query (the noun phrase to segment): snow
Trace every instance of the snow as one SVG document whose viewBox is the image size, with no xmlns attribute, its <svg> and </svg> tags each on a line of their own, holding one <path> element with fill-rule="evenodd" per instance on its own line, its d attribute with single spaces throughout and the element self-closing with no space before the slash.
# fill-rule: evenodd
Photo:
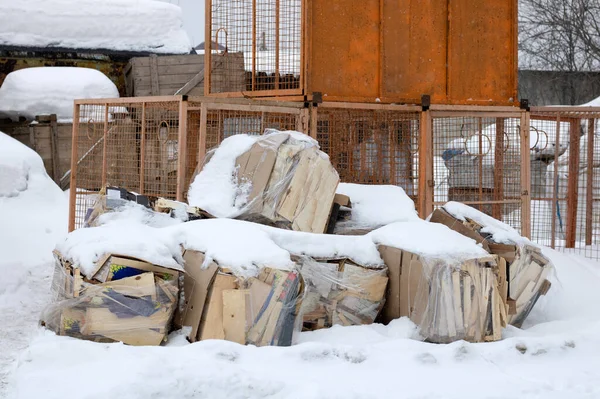
<svg viewBox="0 0 600 399">
<path fill-rule="evenodd" d="M 21 117 L 32 120 L 38 115 L 56 114 L 58 119 L 62 121 L 73 120 L 73 103 L 74 99 L 95 98 L 115 98 L 119 97 L 118 89 L 112 81 L 101 72 L 94 69 L 70 67 L 38 67 L 23 69 L 9 73 L 0 88 L 0 118 L 10 118 L 16 121 Z"/>
<path fill-rule="evenodd" d="M 289 270 L 293 265 L 288 252 L 276 245 L 266 232 L 262 230 L 262 226 L 248 222 L 226 219 L 210 219 L 190 222 L 171 228 L 167 232 L 181 237 L 182 243 L 186 248 L 204 252 L 207 258 L 215 260 L 219 265 L 230 268 L 235 275 L 243 277 L 257 276 L 262 267 L 272 267 Z"/>
<path fill-rule="evenodd" d="M 389 185 L 365 185 L 345 183 L 340 183 L 337 189 L 337 193 L 346 195 L 350 198 L 352 207 L 351 220 L 340 222 L 335 226 L 340 229 L 380 227 L 395 222 L 414 221 L 419 220 L 413 201 L 409 198 L 401 187 Z"/>
<path fill-rule="evenodd" d="M 257 137 L 244 134 L 240 134 L 226 138 L 215 151 L 210 160 L 196 177 L 190 186 L 188 194 L 189 204 L 200 208 L 218 217 L 236 217 L 240 212 L 241 206 L 236 203 L 236 198 L 239 194 L 236 173 L 236 157 L 249 150 L 256 141 Z"/>
<path fill-rule="evenodd" d="M 509 244 L 524 244 L 535 245 L 526 238 L 521 236 L 516 230 L 507 224 L 497 220 L 470 206 L 457 202 L 452 201 L 447 203 L 442 208 L 459 220 L 463 221 L 468 218 L 483 226 L 480 232 L 491 234 L 495 242 Z"/>
<path fill-rule="evenodd" d="M 182 270 L 182 257 L 181 250 L 175 236 L 164 234 L 162 230 L 140 224 L 132 223 L 127 219 L 115 221 L 95 228 L 86 228 L 78 229 L 68 235 L 66 239 L 57 245 L 57 249 L 65 258 L 70 260 L 76 265 L 80 267 L 84 275 L 93 274 L 96 263 L 102 256 L 108 253 L 136 258 L 161 266 Z"/>
<path fill-rule="evenodd" d="M 120 51 L 183 54 L 189 53 L 192 46 L 189 38 L 183 29 L 182 12 L 179 6 L 151 0 L 104 0 L 100 2 L 93 0 L 25 0 L 18 1 L 8 0 L 0 0 L 0 45 L 13 46 L 85 49 L 104 49 Z"/>
<path fill-rule="evenodd" d="M 473 240 L 453 231 L 444 225 L 422 221 L 395 223 L 385 226 L 370 233 L 368 235 L 376 244 L 389 246 L 409 251 L 416 254 L 434 258 L 442 258 L 460 261 L 489 255 L 484 249 Z"/>
<path fill-rule="evenodd" d="M 52 250 L 56 242 L 66 234 L 67 226 L 67 198 L 48 176 L 45 171 L 41 158 L 33 151 L 0 131 L 0 384 L 0 398 L 6 386 L 6 376 L 18 352 L 25 348 L 31 336 L 36 331 L 32 328 L 37 322 L 40 310 L 50 299 L 49 291 L 52 260 Z"/>
</svg>

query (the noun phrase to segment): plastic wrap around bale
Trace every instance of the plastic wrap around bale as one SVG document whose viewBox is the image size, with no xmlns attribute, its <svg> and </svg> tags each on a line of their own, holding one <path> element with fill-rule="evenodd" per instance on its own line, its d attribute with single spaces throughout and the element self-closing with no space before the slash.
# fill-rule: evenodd
<svg viewBox="0 0 600 399">
<path fill-rule="evenodd" d="M 131 259 L 112 256 L 105 257 L 94 277 L 90 279 L 82 275 L 80 269 L 63 259 L 60 255 L 55 253 L 56 263 L 52 287 L 56 301 L 46 307 L 42 314 L 41 323 L 59 335 L 64 335 L 99 342 L 114 342 L 119 341 L 131 345 L 159 345 L 164 341 L 169 330 L 174 313 L 179 302 L 180 273 L 174 270 Z"/>
<path fill-rule="evenodd" d="M 356 264 L 347 259 L 318 261 L 308 257 L 302 257 L 299 261 L 299 269 L 306 286 L 300 312 L 300 316 L 303 331 L 307 331 L 339 325 L 348 326 L 353 325 L 372 324 L 381 310 L 385 302 L 385 294 L 388 280 L 387 275 L 387 268 L 367 268 Z"/>
<path fill-rule="evenodd" d="M 235 137 L 228 138 L 219 147 L 208 154 L 202 169 L 194 178 L 190 188 L 189 196 L 191 205 L 197 206 L 219 217 L 230 217 L 304 232 L 325 233 L 340 176 L 331 164 L 328 156 L 320 150 L 316 141 L 299 132 L 283 132 L 267 129 L 263 136 L 253 137 L 245 136 L 249 140 L 254 140 L 252 145 L 246 150 L 236 152 L 227 147 Z M 226 196 L 226 201 L 231 200 L 231 207 L 226 211 L 214 209 L 209 204 L 211 195 L 223 188 L 234 191 Z M 223 169 L 214 167 L 225 158 L 224 152 L 233 155 L 232 159 L 227 158 L 225 164 L 233 167 L 233 190 L 226 181 L 230 176 L 221 175 L 214 177 Z"/>
<path fill-rule="evenodd" d="M 434 212 L 430 218 L 431 222 L 444 224 L 455 231 L 473 239 L 491 254 L 497 255 L 500 269 L 504 269 L 507 280 L 505 291 L 508 307 L 508 323 L 520 328 L 540 297 L 546 294 L 550 288 L 551 284 L 548 278 L 553 269 L 550 260 L 543 255 L 538 247 L 509 226 L 471 207 L 458 203 L 450 202 Z"/>
<path fill-rule="evenodd" d="M 390 283 L 386 305 L 383 311 L 383 319 L 387 322 L 402 316 L 408 317 L 419 327 L 421 335 L 429 342 L 446 343 L 462 340 L 473 342 L 495 341 L 501 339 L 501 333 L 507 322 L 507 311 L 506 298 L 501 295 L 501 288 L 506 280 L 504 276 L 497 266 L 496 257 L 492 256 L 461 260 L 445 259 L 419 256 L 404 250 L 380 244 L 379 251 L 389 269 Z"/>
</svg>

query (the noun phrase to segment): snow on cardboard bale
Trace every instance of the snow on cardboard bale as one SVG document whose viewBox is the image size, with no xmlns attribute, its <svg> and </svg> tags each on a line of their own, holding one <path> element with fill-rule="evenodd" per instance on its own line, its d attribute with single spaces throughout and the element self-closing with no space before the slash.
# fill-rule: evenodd
<svg viewBox="0 0 600 399">
<path fill-rule="evenodd" d="M 236 135 L 224 140 L 218 148 L 208 156 L 208 160 L 192 183 L 188 196 L 190 205 L 198 207 L 218 217 L 238 218 L 304 232 L 324 233 L 327 226 L 339 178 L 327 155 L 319 150 L 318 142 L 300 132 L 267 130 L 263 136 Z"/>
<path fill-rule="evenodd" d="M 387 300 L 382 313 L 383 321 L 387 323 L 394 319 L 405 316 L 410 318 L 420 329 L 420 333 L 428 342 L 447 343 L 462 340 L 472 342 L 495 341 L 501 339 L 501 333 L 507 322 L 506 304 L 499 288 L 505 279 L 497 264 L 497 258 L 490 255 L 473 241 L 456 233 L 445 226 L 420 221 L 418 222 L 394 223 L 368 234 L 377 245 L 382 257 L 389 270 L 389 286 Z"/>
<path fill-rule="evenodd" d="M 507 284 L 502 289 L 502 295 L 506 297 L 509 308 L 508 323 L 520 328 L 541 295 L 545 295 L 549 289 L 551 284 L 547 279 L 552 269 L 552 264 L 542 253 L 538 247 L 511 227 L 469 206 L 455 202 L 449 202 L 441 208 L 434 211 L 430 218 L 431 222 L 443 224 L 460 233 L 477 241 L 490 253 L 499 256 L 499 265 L 507 277 Z"/>
<path fill-rule="evenodd" d="M 413 202 L 401 187 L 389 185 L 365 185 L 345 183 L 340 183 L 337 190 L 335 202 L 339 204 L 339 210 L 333 233 L 340 235 L 362 235 L 381 227 L 396 222 L 418 221 L 419 219 Z"/>
</svg>

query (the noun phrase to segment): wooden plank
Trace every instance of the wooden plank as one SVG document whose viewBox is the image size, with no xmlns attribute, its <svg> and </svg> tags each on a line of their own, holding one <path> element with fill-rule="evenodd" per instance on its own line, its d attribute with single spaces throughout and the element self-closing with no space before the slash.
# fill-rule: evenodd
<svg viewBox="0 0 600 399">
<path fill-rule="evenodd" d="M 402 250 L 387 246 L 381 245 L 378 246 L 378 250 L 385 264 L 388 268 L 388 273 L 389 283 L 387 291 L 386 300 L 384 307 L 382 310 L 382 320 L 384 323 L 388 323 L 392 320 L 400 317 L 400 292 L 401 280 Z"/>
<path fill-rule="evenodd" d="M 204 59 L 204 54 L 184 54 L 186 55 L 181 55 L 161 56 L 157 57 L 156 63 L 159 67 L 179 65 L 187 65 L 194 64 L 203 65 Z M 149 57 L 135 57 L 130 60 L 134 69 L 141 67 L 149 67 L 150 63 Z"/>
<path fill-rule="evenodd" d="M 460 271 L 452 271 L 452 297 L 454 320 L 454 324 L 458 334 L 464 335 L 464 329 L 464 320 L 462 300 L 461 294 L 460 277 Z"/>
<path fill-rule="evenodd" d="M 217 274 L 209 294 L 208 303 L 205 307 L 205 312 L 202 318 L 200 329 L 200 340 L 213 339 L 224 339 L 225 335 L 223 327 L 223 290 L 231 290 L 236 288 L 236 279 L 233 275 Z"/>
<path fill-rule="evenodd" d="M 178 201 L 184 201 L 185 197 L 186 182 L 187 174 L 186 161 L 188 157 L 187 150 L 188 118 L 188 101 L 180 101 L 179 108 L 178 145 L 177 170 L 176 199 Z"/>
<path fill-rule="evenodd" d="M 222 290 L 223 300 L 223 321 L 224 339 L 244 345 L 246 344 L 246 332 L 248 327 L 247 322 L 247 313 L 250 307 L 250 290 Z"/>
<path fill-rule="evenodd" d="M 61 177 L 59 165 L 58 137 L 58 130 L 56 118 L 56 115 L 52 115 L 50 122 L 50 131 L 51 145 L 52 173 L 52 177 L 54 181 L 57 185 L 60 184 L 60 179 Z"/>
<path fill-rule="evenodd" d="M 77 175 L 77 163 L 78 155 L 77 151 L 79 131 L 80 113 L 80 105 L 76 103 L 74 105 L 74 116 L 72 136 L 71 168 L 70 181 L 70 187 L 74 189 L 69 190 L 69 214 L 68 231 L 71 232 L 75 230 L 76 204 L 76 197 L 77 187 L 76 183 Z"/>
<path fill-rule="evenodd" d="M 188 81 L 185 85 L 175 92 L 176 95 L 187 95 L 193 88 L 202 83 L 203 83 L 204 79 L 204 69 L 201 70 L 201 71 L 196 74 L 193 78 Z"/>
<path fill-rule="evenodd" d="M 271 285 L 265 283 L 255 278 L 250 278 L 248 281 L 248 287 L 250 298 L 250 308 L 248 314 L 249 320 L 248 327 L 252 325 L 256 321 L 259 314 L 265 303 L 268 296 L 271 291 Z"/>
<path fill-rule="evenodd" d="M 502 118 L 497 118 L 495 127 L 496 129 L 496 134 L 494 152 L 495 167 L 494 174 L 494 201 L 502 201 L 504 198 L 504 172 L 503 174 L 504 166 L 504 155 L 505 145 L 504 141 L 505 137 L 505 120 Z M 500 204 L 492 204 L 492 217 L 501 221 L 503 213 L 503 206 Z"/>
<path fill-rule="evenodd" d="M 150 71 L 151 79 L 151 89 L 152 95 L 158 95 L 160 90 L 159 80 L 158 73 L 158 66 L 157 55 L 153 54 L 150 57 L 149 67 Z M 135 83 L 135 79 L 134 77 L 134 81 Z"/>
<path fill-rule="evenodd" d="M 180 75 L 193 76 L 200 71 L 204 69 L 204 62 L 194 62 L 189 64 L 178 64 L 158 65 L 158 71 L 159 77 L 161 76 Z M 145 78 L 141 80 L 150 83 L 151 75 L 148 64 L 143 68 L 135 68 L 134 78 Z"/>
<path fill-rule="evenodd" d="M 139 275 L 111 281 L 93 287 L 103 287 L 99 289 L 111 288 L 115 291 L 124 295 L 138 297 L 150 296 L 154 300 L 156 300 L 156 286 L 153 272 L 147 272 Z"/>
<path fill-rule="evenodd" d="M 432 128 L 431 111 L 423 111 L 420 115 L 420 127 L 419 150 L 419 177 L 418 200 L 418 209 L 419 215 L 423 218 L 428 217 L 433 211 L 433 165 Z"/>
</svg>

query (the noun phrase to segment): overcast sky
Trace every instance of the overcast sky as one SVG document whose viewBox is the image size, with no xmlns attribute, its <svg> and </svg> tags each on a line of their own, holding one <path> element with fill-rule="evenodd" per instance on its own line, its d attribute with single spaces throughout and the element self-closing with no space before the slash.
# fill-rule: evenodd
<svg viewBox="0 0 600 399">
<path fill-rule="evenodd" d="M 204 17 L 205 5 L 204 0 L 161 0 L 163 1 L 178 5 L 182 8 L 184 27 L 191 39 L 194 46 L 198 45 L 204 41 Z"/>
</svg>

